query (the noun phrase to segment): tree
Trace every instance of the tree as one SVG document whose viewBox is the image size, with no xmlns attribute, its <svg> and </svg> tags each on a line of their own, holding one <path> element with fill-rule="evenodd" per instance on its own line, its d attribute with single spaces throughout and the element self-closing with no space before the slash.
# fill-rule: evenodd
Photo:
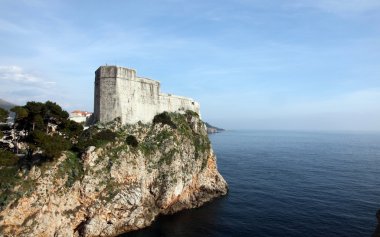
<svg viewBox="0 0 380 237">
<path fill-rule="evenodd" d="M 9 115 L 9 112 L 7 110 L 0 108 L 0 122 L 4 122 L 4 123 L 6 122 Z"/>
<path fill-rule="evenodd" d="M 31 156 L 33 152 L 37 150 L 40 147 L 43 152 L 43 154 L 46 158 L 51 159 L 58 157 L 62 152 L 62 151 L 66 150 L 70 148 L 70 142 L 62 137 L 62 136 L 56 134 L 52 136 L 48 135 L 43 132 L 39 130 L 34 130 L 36 131 L 31 132 L 27 139 L 27 141 L 29 144 L 30 151 L 29 152 L 29 156 Z"/>
<path fill-rule="evenodd" d="M 46 156 L 49 160 L 50 159 L 56 158 L 60 156 L 62 152 L 69 149 L 71 144 L 70 143 L 69 141 L 63 138 L 63 137 L 56 134 L 47 139 L 42 145 L 41 143 L 41 149 L 44 150 L 45 158 Z"/>
<path fill-rule="evenodd" d="M 36 127 L 41 130 L 41 128 L 42 130 L 44 125 L 43 118 L 44 117 L 46 110 L 46 108 L 44 103 L 31 101 L 32 102 L 27 102 L 27 104 L 23 107 L 26 108 L 29 112 L 27 122 L 27 127 L 33 131 L 34 131 Z"/>
<path fill-rule="evenodd" d="M 39 130 L 45 130 L 47 134 L 49 124 L 59 125 L 66 122 L 69 116 L 69 114 L 65 111 L 57 104 L 53 102 L 49 101 L 44 103 L 31 101 L 26 103 L 26 105 L 22 106 L 18 106 L 14 107 L 11 111 L 16 113 L 16 122 L 19 128 L 26 129 L 30 131 Z"/>
<path fill-rule="evenodd" d="M 45 110 L 45 106 L 44 103 L 32 101 L 31 102 L 27 102 L 27 103 L 24 107 L 29 110 L 29 114 L 33 116 L 39 114 L 44 114 Z"/>
<path fill-rule="evenodd" d="M 72 145 L 71 142 L 75 143 L 76 140 L 83 131 L 83 126 L 75 122 L 68 119 L 69 114 L 56 103 L 49 101 L 44 103 L 31 101 L 26 103 L 26 105 L 13 107 L 11 111 L 16 112 L 16 129 L 20 129 L 27 130 L 28 132 L 26 137 L 20 137 L 20 139 L 26 142 L 28 153 L 27 157 L 32 159 L 35 151 L 41 150 L 42 154 L 45 158 L 52 159 L 60 155 L 65 150 L 69 149 Z M 55 133 L 49 133 L 49 127 L 54 127 L 59 132 Z M 111 136 L 107 132 L 104 136 Z"/>
<path fill-rule="evenodd" d="M 68 120 L 63 121 L 59 126 L 59 127 L 64 133 L 70 137 L 77 137 L 82 133 L 83 129 L 83 125 L 80 124 L 74 121 L 70 120 L 66 119 Z"/>
<path fill-rule="evenodd" d="M 11 152 L 2 148 L 0 148 L 0 167 L 5 167 L 12 166 L 16 165 L 18 161 L 18 157 L 16 156 Z"/>
<path fill-rule="evenodd" d="M 20 122 L 24 120 L 28 117 L 29 113 L 29 111 L 25 108 L 21 106 L 16 106 L 14 107 L 10 110 L 16 114 L 15 119 L 16 122 Z"/>
<path fill-rule="evenodd" d="M 32 131 L 36 130 L 34 129 L 43 130 L 44 128 L 44 121 L 41 115 L 39 114 L 35 114 L 37 115 L 34 115 L 31 121 L 32 123 Z"/>
<path fill-rule="evenodd" d="M 53 102 L 49 101 L 48 100 L 45 104 L 46 113 L 45 116 L 46 117 L 49 119 L 54 119 L 58 121 L 56 122 L 61 122 L 69 118 L 69 114 L 65 111 L 57 104 Z"/>
</svg>

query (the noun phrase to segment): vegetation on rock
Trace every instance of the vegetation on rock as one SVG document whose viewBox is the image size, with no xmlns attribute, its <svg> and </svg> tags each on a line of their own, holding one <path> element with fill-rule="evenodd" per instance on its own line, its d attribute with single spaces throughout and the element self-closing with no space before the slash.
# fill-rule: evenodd
<svg viewBox="0 0 380 237">
<path fill-rule="evenodd" d="M 0 108 L 0 122 L 4 123 L 6 122 L 9 115 L 9 112 L 7 110 Z"/>
<path fill-rule="evenodd" d="M 7 204 L 10 198 L 10 195 L 14 186 L 20 179 L 17 172 L 19 168 L 18 164 L 19 162 L 18 158 L 12 152 L 2 149 L 0 149 L 0 209 Z"/>
<path fill-rule="evenodd" d="M 138 146 L 138 142 L 135 136 L 131 135 L 128 135 L 126 138 L 126 143 L 131 146 L 135 148 Z"/>
<path fill-rule="evenodd" d="M 191 111 L 186 111 L 182 114 L 165 112 L 156 116 L 150 125 L 140 123 L 122 126 L 118 119 L 106 124 L 96 124 L 83 131 L 80 126 L 67 120 L 66 114 L 52 103 L 47 104 L 33 102 L 21 107 L 15 107 L 17 131 L 24 131 L 25 136 L 20 139 L 26 145 L 25 156 L 20 158 L 9 150 L 0 150 L 0 225 L 4 225 L 4 234 L 11 233 L 18 236 L 37 236 L 41 234 L 67 236 L 113 236 L 149 225 L 158 215 L 172 213 L 189 208 L 198 207 L 204 203 L 227 193 L 227 185 L 216 169 L 215 159 L 204 125 L 197 114 Z M 19 212 L 25 213 L 21 218 Z M 55 125 L 54 132 L 51 125 Z"/>
<path fill-rule="evenodd" d="M 62 155 L 63 151 L 74 150 L 74 146 L 78 143 L 78 138 L 83 131 L 83 126 L 75 122 L 68 119 L 69 115 L 56 103 L 50 101 L 44 102 L 28 102 L 23 106 L 16 106 L 10 109 L 15 113 L 15 119 L 13 127 L 3 126 L 0 136 L 7 138 L 1 142 L 0 159 L 0 198 L 1 206 L 4 206 L 10 199 L 24 194 L 20 187 L 17 195 L 11 191 L 15 186 L 20 185 L 22 186 L 28 182 L 21 178 L 22 174 L 27 174 L 31 168 L 37 165 L 40 166 L 47 161 L 52 161 Z M 5 121 L 9 111 L 5 112 L 0 109 L 1 121 Z"/>
<path fill-rule="evenodd" d="M 172 121 L 170 116 L 168 112 L 163 112 L 163 113 L 156 115 L 153 120 L 153 124 L 157 124 L 160 123 L 169 125 L 171 128 L 176 129 L 176 124 Z"/>
</svg>

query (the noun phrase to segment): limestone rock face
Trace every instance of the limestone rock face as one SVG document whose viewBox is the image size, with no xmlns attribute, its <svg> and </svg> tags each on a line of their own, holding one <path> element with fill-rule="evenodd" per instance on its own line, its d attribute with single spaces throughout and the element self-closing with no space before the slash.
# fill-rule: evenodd
<svg viewBox="0 0 380 237">
<path fill-rule="evenodd" d="M 9 203 L 0 213 L 0 236 L 115 236 L 119 234 L 149 226 L 159 214 L 171 214 L 184 209 L 195 208 L 217 197 L 227 193 L 227 184 L 217 170 L 216 159 L 207 136 L 206 129 L 202 121 L 196 115 L 188 113 L 184 115 L 176 114 L 170 114 L 170 118 L 173 123 L 161 123 L 128 125 L 121 128 L 113 128 L 118 135 L 115 141 L 96 147 L 92 146 L 87 148 L 80 160 L 80 170 L 72 168 L 73 160 L 73 154 L 68 152 L 55 161 L 47 163 L 40 167 L 35 166 L 26 174 L 21 174 L 24 182 L 32 184 L 28 192 Z M 137 139 L 138 144 L 128 144 L 125 139 L 132 136 Z M 21 187 L 15 186 L 16 191 Z"/>
</svg>

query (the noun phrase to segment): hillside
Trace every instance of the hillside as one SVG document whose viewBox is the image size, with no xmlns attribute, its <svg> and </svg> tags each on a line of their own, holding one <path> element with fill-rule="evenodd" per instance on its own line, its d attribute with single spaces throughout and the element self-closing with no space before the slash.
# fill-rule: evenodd
<svg viewBox="0 0 380 237">
<path fill-rule="evenodd" d="M 0 108 L 2 108 L 8 110 L 9 110 L 15 106 L 16 106 L 16 105 L 5 100 L 1 99 L 0 100 Z"/>
<path fill-rule="evenodd" d="M 212 133 L 217 133 L 225 131 L 225 129 L 220 128 L 210 125 L 209 123 L 205 122 L 206 127 L 207 129 L 207 133 L 211 134 Z"/>
</svg>

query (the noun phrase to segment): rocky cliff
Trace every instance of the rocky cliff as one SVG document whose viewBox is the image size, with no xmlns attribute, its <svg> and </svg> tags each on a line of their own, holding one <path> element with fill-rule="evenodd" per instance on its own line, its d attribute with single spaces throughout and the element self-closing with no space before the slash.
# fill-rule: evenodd
<svg viewBox="0 0 380 237">
<path fill-rule="evenodd" d="M 184 209 L 195 208 L 217 197 L 227 193 L 227 184 L 217 170 L 216 159 L 207 136 L 205 126 L 195 113 L 188 112 L 184 115 L 165 113 L 151 124 L 141 124 L 122 126 L 115 122 L 105 126 L 117 134 L 114 141 L 88 147 L 79 159 L 71 152 L 66 152 L 58 159 L 19 173 L 20 182 L 12 189 L 12 199 L 0 213 L 0 235 L 5 236 L 115 236 L 122 233 L 142 228 L 151 224 L 158 215 L 174 213 Z"/>
</svg>

